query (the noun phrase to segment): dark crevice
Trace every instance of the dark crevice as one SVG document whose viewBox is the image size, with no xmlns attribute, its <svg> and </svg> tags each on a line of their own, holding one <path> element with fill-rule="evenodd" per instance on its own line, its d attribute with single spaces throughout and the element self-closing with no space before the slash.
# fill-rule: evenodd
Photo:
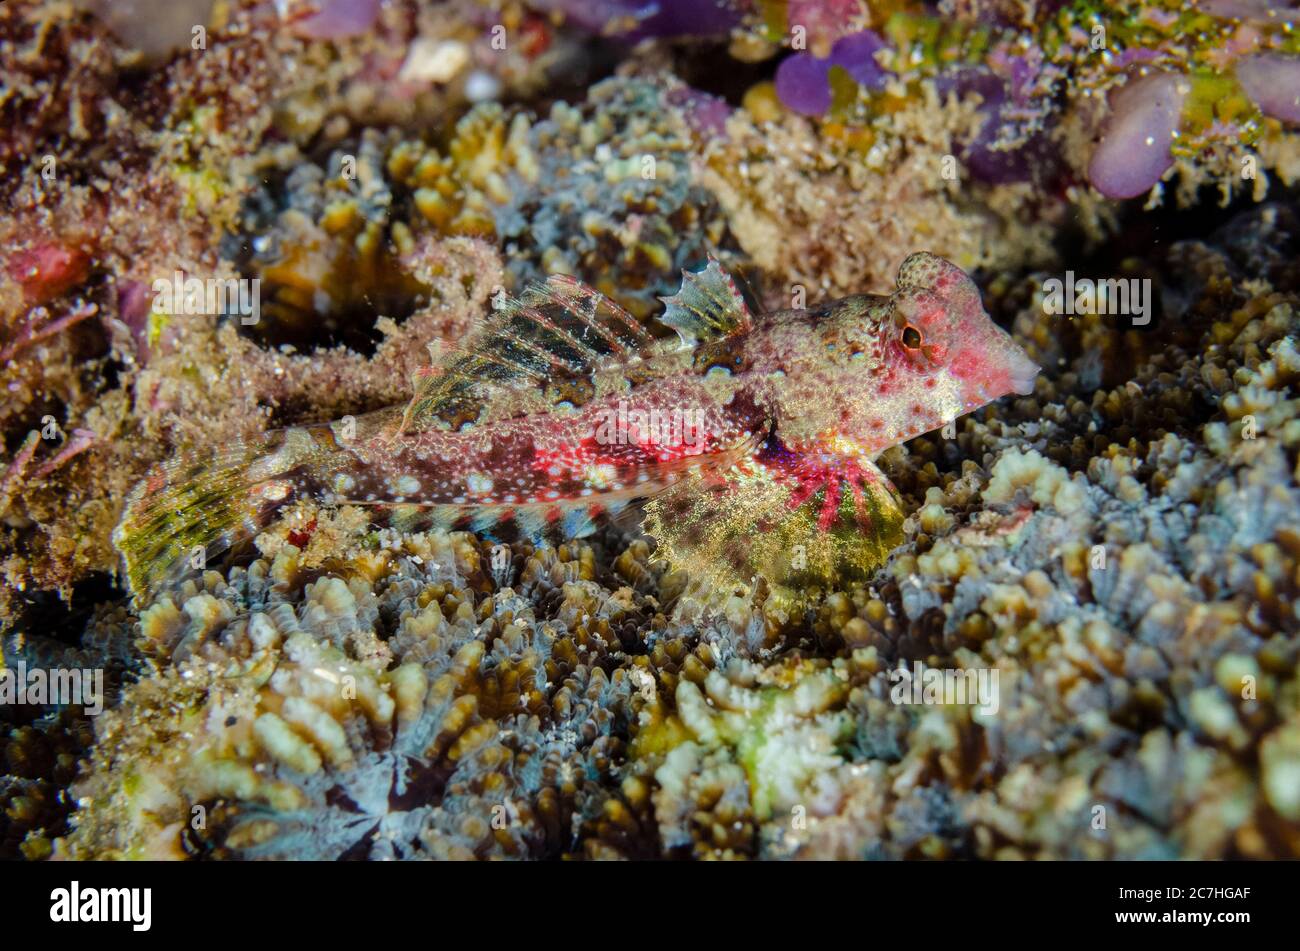
<svg viewBox="0 0 1300 951">
<path fill-rule="evenodd" d="M 75 584 L 70 596 L 65 600 L 54 590 L 35 590 L 17 595 L 19 605 L 14 621 L 16 631 L 55 639 L 72 647 L 80 647 L 81 636 L 97 605 L 123 598 L 126 593 L 108 572 L 96 572 Z"/>
</svg>

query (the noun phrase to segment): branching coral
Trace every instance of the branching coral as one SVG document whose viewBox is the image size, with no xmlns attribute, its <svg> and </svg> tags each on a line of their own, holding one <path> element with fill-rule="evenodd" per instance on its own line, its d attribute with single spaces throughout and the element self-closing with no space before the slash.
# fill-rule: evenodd
<svg viewBox="0 0 1300 951">
<path fill-rule="evenodd" d="M 260 540 L 266 555 L 225 579 L 211 571 L 141 614 L 139 644 L 164 672 L 129 689 L 121 707 L 103 721 L 99 762 L 83 790 L 91 802 L 66 846 L 74 854 L 181 854 L 183 849 L 253 857 L 546 857 L 570 850 L 574 823 L 621 760 L 632 682 L 613 660 L 623 649 L 620 631 L 650 607 L 629 587 L 607 590 L 592 581 L 591 550 L 578 548 L 518 553 L 520 590 L 494 589 L 486 571 L 490 555 L 467 536 L 375 536 L 344 510 L 336 523 L 321 515 L 312 535 L 326 540 L 333 570 L 307 569 L 318 548 L 290 545 L 293 529 Z"/>
<path fill-rule="evenodd" d="M 402 143 L 390 156 L 387 169 L 410 190 L 418 212 L 438 229 L 496 236 L 506 253 L 514 286 L 555 273 L 575 274 L 643 318 L 655 307 L 655 295 L 673 290 L 671 276 L 721 241 L 725 226 L 710 195 L 692 180 L 689 132 L 665 90 L 645 80 L 610 80 L 593 86 L 581 106 L 556 103 L 547 119 L 532 121 L 523 113 L 509 118 L 498 105 L 481 105 L 461 120 L 445 154 L 413 142 Z"/>
</svg>

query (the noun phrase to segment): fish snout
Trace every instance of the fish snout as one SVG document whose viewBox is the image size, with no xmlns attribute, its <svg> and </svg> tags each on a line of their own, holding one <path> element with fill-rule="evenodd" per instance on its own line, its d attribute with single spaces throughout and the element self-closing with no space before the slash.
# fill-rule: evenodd
<svg viewBox="0 0 1300 951">
<path fill-rule="evenodd" d="M 1020 395 L 1028 395 L 1033 393 L 1035 379 L 1041 368 L 1030 359 L 1023 351 L 1017 347 L 1009 354 L 1008 367 L 1008 374 L 1011 390 Z"/>
</svg>

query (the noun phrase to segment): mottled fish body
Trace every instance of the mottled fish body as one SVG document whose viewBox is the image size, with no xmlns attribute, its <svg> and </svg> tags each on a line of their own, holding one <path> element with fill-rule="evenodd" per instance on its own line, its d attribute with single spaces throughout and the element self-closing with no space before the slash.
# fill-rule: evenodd
<svg viewBox="0 0 1300 951">
<path fill-rule="evenodd" d="M 374 506 L 405 527 L 461 528 L 500 538 L 581 537 L 598 518 L 649 498 L 646 525 L 666 558 L 726 582 L 754 574 L 823 577 L 838 568 L 872 569 L 896 542 L 901 518 L 896 494 L 872 461 L 881 451 L 1011 392 L 1029 393 L 1038 368 L 984 312 L 974 283 L 954 265 L 922 251 L 904 261 L 893 296 L 853 296 L 813 309 L 752 315 L 728 274 L 712 259 L 701 273 L 688 273 L 660 319 L 677 336 L 658 340 L 615 303 L 571 278 L 554 277 L 493 313 L 467 345 L 418 375 L 410 404 L 323 426 L 294 427 L 203 458 L 183 458 L 156 468 L 133 493 L 115 537 L 135 591 L 150 589 L 182 567 L 197 548 L 210 555 L 261 529 L 277 508 L 294 499 Z"/>
</svg>

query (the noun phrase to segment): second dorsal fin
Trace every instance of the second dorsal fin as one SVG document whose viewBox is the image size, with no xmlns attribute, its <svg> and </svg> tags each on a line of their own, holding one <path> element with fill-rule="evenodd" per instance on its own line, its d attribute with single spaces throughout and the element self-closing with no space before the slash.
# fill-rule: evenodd
<svg viewBox="0 0 1300 951">
<path fill-rule="evenodd" d="M 717 259 L 710 255 L 705 269 L 700 272 L 683 271 L 683 281 L 677 294 L 660 299 L 666 304 L 666 309 L 659 321 L 675 330 L 686 345 L 693 346 L 700 342 L 729 336 L 748 331 L 752 326 L 752 316 L 732 278 L 722 267 Z"/>
<path fill-rule="evenodd" d="M 482 408 L 492 397 L 508 390 L 538 390 L 562 380 L 582 380 L 607 367 L 630 363 L 644 356 L 654 340 L 647 330 L 619 304 L 572 277 L 556 274 L 543 283 L 528 286 L 519 299 L 509 299 L 492 313 L 483 327 L 466 345 L 449 349 L 434 366 L 417 374 L 415 393 L 402 418 L 401 431 L 408 432 L 437 424 L 457 429 L 462 423 L 479 419 Z M 684 271 L 679 293 L 662 299 L 667 307 L 660 321 L 676 331 L 687 347 L 750 330 L 753 318 L 735 284 L 712 255 L 706 268 L 699 273 Z"/>
<path fill-rule="evenodd" d="M 491 315 L 482 330 L 463 347 L 450 350 L 436 366 L 418 376 L 415 393 L 402 420 L 402 431 L 422 428 L 437 417 L 454 426 L 457 420 L 476 418 L 478 410 L 494 390 L 519 387 L 541 388 L 558 378 L 583 378 L 608 365 L 631 362 L 653 341 L 648 332 L 621 306 L 578 280 L 564 275 L 553 275 L 543 284 L 530 285 L 519 299 L 509 299 Z"/>
</svg>

